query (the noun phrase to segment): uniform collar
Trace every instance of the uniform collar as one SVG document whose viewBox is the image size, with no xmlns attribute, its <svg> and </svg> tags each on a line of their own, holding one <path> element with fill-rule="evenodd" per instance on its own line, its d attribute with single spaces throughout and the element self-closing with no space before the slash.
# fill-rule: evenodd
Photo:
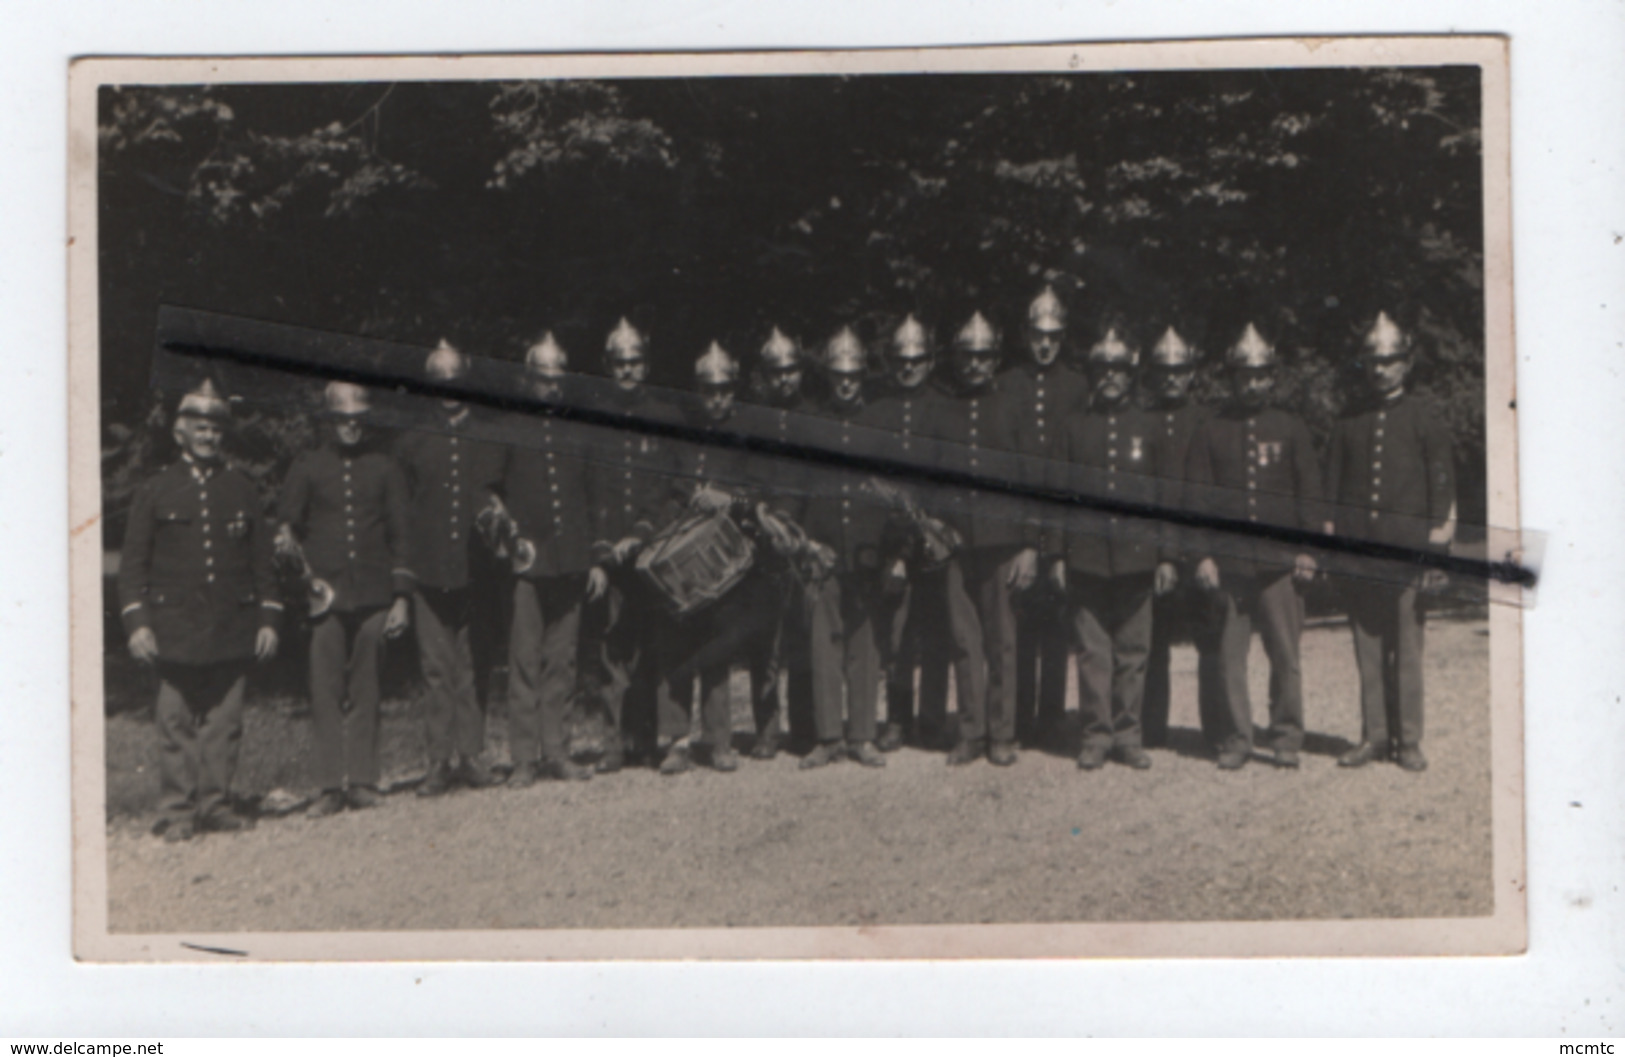
<svg viewBox="0 0 1625 1057">
<path fill-rule="evenodd" d="M 188 452 L 182 451 L 181 459 L 192 476 L 199 481 L 207 481 L 218 469 L 220 464 L 218 460 L 208 463 L 204 463 L 197 460 Z"/>
</svg>

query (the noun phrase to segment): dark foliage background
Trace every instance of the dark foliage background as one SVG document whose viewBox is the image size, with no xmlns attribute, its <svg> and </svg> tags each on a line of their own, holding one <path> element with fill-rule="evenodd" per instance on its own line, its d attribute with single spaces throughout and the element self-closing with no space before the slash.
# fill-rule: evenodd
<svg viewBox="0 0 1625 1057">
<path fill-rule="evenodd" d="M 430 346 L 444 334 L 475 354 L 514 357 L 545 328 L 554 329 L 581 368 L 595 368 L 603 335 L 623 313 L 653 332 L 657 383 L 681 385 L 688 365 L 713 337 L 740 355 L 753 351 L 773 324 L 815 341 L 850 321 L 869 339 L 910 310 L 946 330 L 978 307 L 1017 334 L 1025 301 L 1047 279 L 1071 301 L 1078 327 L 1106 312 L 1125 313 L 1149 338 L 1170 321 L 1214 351 L 1252 318 L 1276 338 L 1288 362 L 1281 394 L 1324 436 L 1338 408 L 1360 318 L 1380 306 L 1400 315 L 1422 338 L 1418 385 L 1439 399 L 1460 447 L 1464 522 L 1483 521 L 1483 331 L 1479 85 L 1477 68 L 1429 68 L 568 82 L 131 87 L 103 89 L 99 172 L 106 542 L 118 546 L 130 490 L 171 454 L 164 413 L 147 386 L 157 305 L 171 303 Z M 230 439 L 235 456 L 271 493 L 288 462 L 314 435 L 305 414 L 245 416 Z"/>
</svg>

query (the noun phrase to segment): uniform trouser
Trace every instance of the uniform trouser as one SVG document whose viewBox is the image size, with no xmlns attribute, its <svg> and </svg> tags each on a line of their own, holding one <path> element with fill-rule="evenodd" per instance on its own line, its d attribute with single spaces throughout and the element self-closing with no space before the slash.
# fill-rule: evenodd
<svg viewBox="0 0 1625 1057">
<path fill-rule="evenodd" d="M 1141 710 L 1152 628 L 1152 575 L 1148 573 L 1103 577 L 1086 575 L 1069 569 L 1068 586 L 1074 636 L 1079 650 L 1077 661 L 1080 715 L 1084 745 L 1138 747 L 1142 745 Z"/>
<path fill-rule="evenodd" d="M 1066 672 L 1069 640 L 1065 601 L 1040 582 L 1016 599 L 1017 637 L 1015 687 L 1016 726 L 1019 733 L 1035 733 L 1040 730 L 1052 729 L 1064 718 Z"/>
<path fill-rule="evenodd" d="M 957 667 L 961 738 L 1010 742 L 1016 739 L 1016 681 L 1017 627 L 1013 591 L 1009 584 L 1019 549 L 1011 547 L 975 549 L 964 556 L 965 592 L 973 607 L 970 616 L 957 619 L 974 626 L 982 650 L 970 652 L 971 663 Z M 971 682 L 959 673 L 970 668 L 981 678 Z M 953 594 L 950 589 L 950 622 L 955 622 Z M 972 693 L 965 693 L 969 681 Z"/>
<path fill-rule="evenodd" d="M 681 738 L 689 733 L 692 718 L 694 678 L 700 679 L 701 742 L 716 748 L 730 744 L 732 724 L 729 678 L 734 661 L 743 660 L 748 664 L 763 651 L 770 650 L 774 629 L 771 623 L 762 621 L 762 613 L 772 612 L 783 588 L 780 578 L 755 570 L 723 598 L 702 611 L 680 619 L 663 617 L 669 629 L 659 632 L 660 680 L 658 692 L 659 735 L 663 738 Z"/>
<path fill-rule="evenodd" d="M 1416 586 L 1349 580 L 1344 585 L 1344 597 L 1353 631 L 1356 660 L 1360 681 L 1363 740 L 1385 747 L 1396 733 L 1401 747 L 1419 747 L 1423 732 L 1423 691 L 1422 658 L 1425 618 L 1421 596 Z"/>
<path fill-rule="evenodd" d="M 941 729 L 946 721 L 948 674 L 952 653 L 946 598 L 947 567 L 914 575 L 897 594 L 883 597 L 877 616 L 884 633 L 881 638 L 886 679 L 887 723 L 913 727 L 917 719 L 921 727 Z M 915 694 L 914 670 L 917 665 L 920 671 L 918 701 Z"/>
<path fill-rule="evenodd" d="M 237 760 L 243 725 L 243 703 L 247 661 L 230 662 L 196 665 L 160 662 L 158 668 L 160 683 L 155 710 L 156 723 L 160 737 L 161 812 L 168 818 L 195 817 L 200 820 L 226 808 L 226 800 Z"/>
<path fill-rule="evenodd" d="M 875 740 L 880 657 L 877 635 L 878 586 L 874 573 L 843 573 L 806 587 L 807 623 L 810 632 L 811 672 L 815 736 L 821 742 L 832 742 L 843 738 L 843 704 L 846 718 L 844 737 L 856 743 Z"/>
<path fill-rule="evenodd" d="M 375 786 L 379 779 L 378 743 L 381 643 L 388 610 L 377 606 L 352 611 L 327 613 L 312 628 L 309 671 L 315 754 L 315 778 L 320 789 L 334 790 L 345 784 Z"/>
<path fill-rule="evenodd" d="M 1141 717 L 1145 745 L 1161 746 L 1167 743 L 1171 702 L 1171 648 L 1174 641 L 1183 636 L 1189 637 L 1196 647 L 1198 659 L 1198 709 L 1202 729 L 1209 729 L 1218 713 L 1224 706 L 1224 688 L 1220 669 L 1219 646 L 1222 623 L 1207 603 L 1207 597 L 1192 586 L 1182 583 L 1173 593 L 1152 599 L 1152 631 Z"/>
<path fill-rule="evenodd" d="M 468 589 L 443 590 L 424 587 L 414 593 L 414 623 L 426 690 L 424 702 L 425 733 L 430 764 L 448 763 L 454 754 L 468 762 L 478 758 L 485 746 L 484 715 L 475 693 L 473 658 L 470 641 L 471 595 Z"/>
<path fill-rule="evenodd" d="M 1247 663 L 1253 628 L 1258 627 L 1271 668 L 1269 687 L 1270 747 L 1295 751 L 1301 749 L 1304 735 L 1302 689 L 1299 647 L 1303 621 L 1303 604 L 1289 573 L 1256 577 L 1226 576 L 1220 588 L 1224 609 L 1220 654 L 1225 706 L 1217 728 L 1208 732 L 1209 740 L 1220 748 L 1249 749 L 1253 742 Z"/>
<path fill-rule="evenodd" d="M 750 676 L 755 728 L 758 734 L 778 730 L 779 704 L 777 677 L 780 671 L 785 672 L 786 706 L 790 738 L 795 741 L 814 741 L 813 696 L 807 618 L 808 603 L 805 587 L 787 579 L 784 584 L 785 596 L 782 604 L 761 615 L 762 619 L 776 622 L 775 633 L 763 647 L 752 651 L 750 659 Z"/>
<path fill-rule="evenodd" d="M 584 684 L 596 684 L 611 727 L 610 740 L 634 751 L 653 749 L 656 739 L 656 685 L 659 677 L 655 649 L 658 633 L 658 602 L 631 570 L 622 568 L 610 571 L 608 590 L 598 599 L 583 606 L 580 655 Z"/>
<path fill-rule="evenodd" d="M 541 759 L 553 760 L 565 757 L 563 720 L 576 686 L 578 650 L 585 577 L 582 573 L 533 579 L 519 578 L 514 583 L 512 620 L 510 629 L 507 696 L 511 756 L 515 766 Z"/>
</svg>

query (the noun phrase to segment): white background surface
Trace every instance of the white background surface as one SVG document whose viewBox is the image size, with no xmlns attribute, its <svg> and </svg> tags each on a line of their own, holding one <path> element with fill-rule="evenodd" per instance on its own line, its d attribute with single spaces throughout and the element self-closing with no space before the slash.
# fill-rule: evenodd
<svg viewBox="0 0 1625 1057">
<path fill-rule="evenodd" d="M 285 0 L 251 7 L 183 0 L 77 2 L 0 9 L 0 334 L 0 969 L 0 1038 L 262 1034 L 801 1033 L 1376 1034 L 1613 1035 L 1625 1013 L 1625 916 L 1622 912 L 1621 756 L 1625 754 L 1625 149 L 1625 2 L 1372 0 L 1350 3 L 999 0 L 908 5 L 856 0 L 779 4 L 678 0 L 585 4 L 465 0 L 452 4 Z M 84 967 L 71 960 L 66 579 L 64 209 L 66 69 L 73 55 L 320 54 L 829 47 L 1451 31 L 1508 33 L 1512 42 L 1513 211 L 1524 524 L 1550 533 L 1542 590 L 1525 626 L 1530 953 L 1521 958 L 1231 962 L 1051 962 L 1034 964 Z"/>
</svg>

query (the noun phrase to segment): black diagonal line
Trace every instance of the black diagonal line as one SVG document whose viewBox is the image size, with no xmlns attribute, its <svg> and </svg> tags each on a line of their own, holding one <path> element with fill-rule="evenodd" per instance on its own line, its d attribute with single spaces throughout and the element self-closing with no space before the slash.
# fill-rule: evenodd
<svg viewBox="0 0 1625 1057">
<path fill-rule="evenodd" d="M 248 957 L 247 951 L 196 944 L 181 940 L 180 945 L 185 948 L 202 952 L 239 957 Z"/>
<path fill-rule="evenodd" d="M 494 392 L 467 378 L 439 381 L 377 368 L 333 364 L 299 355 L 253 350 L 212 342 L 166 341 L 163 348 L 180 355 L 377 388 L 386 388 L 435 399 L 457 400 L 504 412 L 540 415 L 712 447 L 732 449 L 852 471 L 912 480 L 934 486 L 968 489 L 1117 516 L 1160 521 L 1187 528 L 1251 537 L 1294 547 L 1412 565 L 1456 575 L 1532 587 L 1538 578 L 1535 570 L 1514 561 L 1480 559 L 1231 518 L 1208 513 L 997 478 L 971 472 L 745 434 L 724 432 L 607 407 L 550 402 L 522 392 Z"/>
</svg>

